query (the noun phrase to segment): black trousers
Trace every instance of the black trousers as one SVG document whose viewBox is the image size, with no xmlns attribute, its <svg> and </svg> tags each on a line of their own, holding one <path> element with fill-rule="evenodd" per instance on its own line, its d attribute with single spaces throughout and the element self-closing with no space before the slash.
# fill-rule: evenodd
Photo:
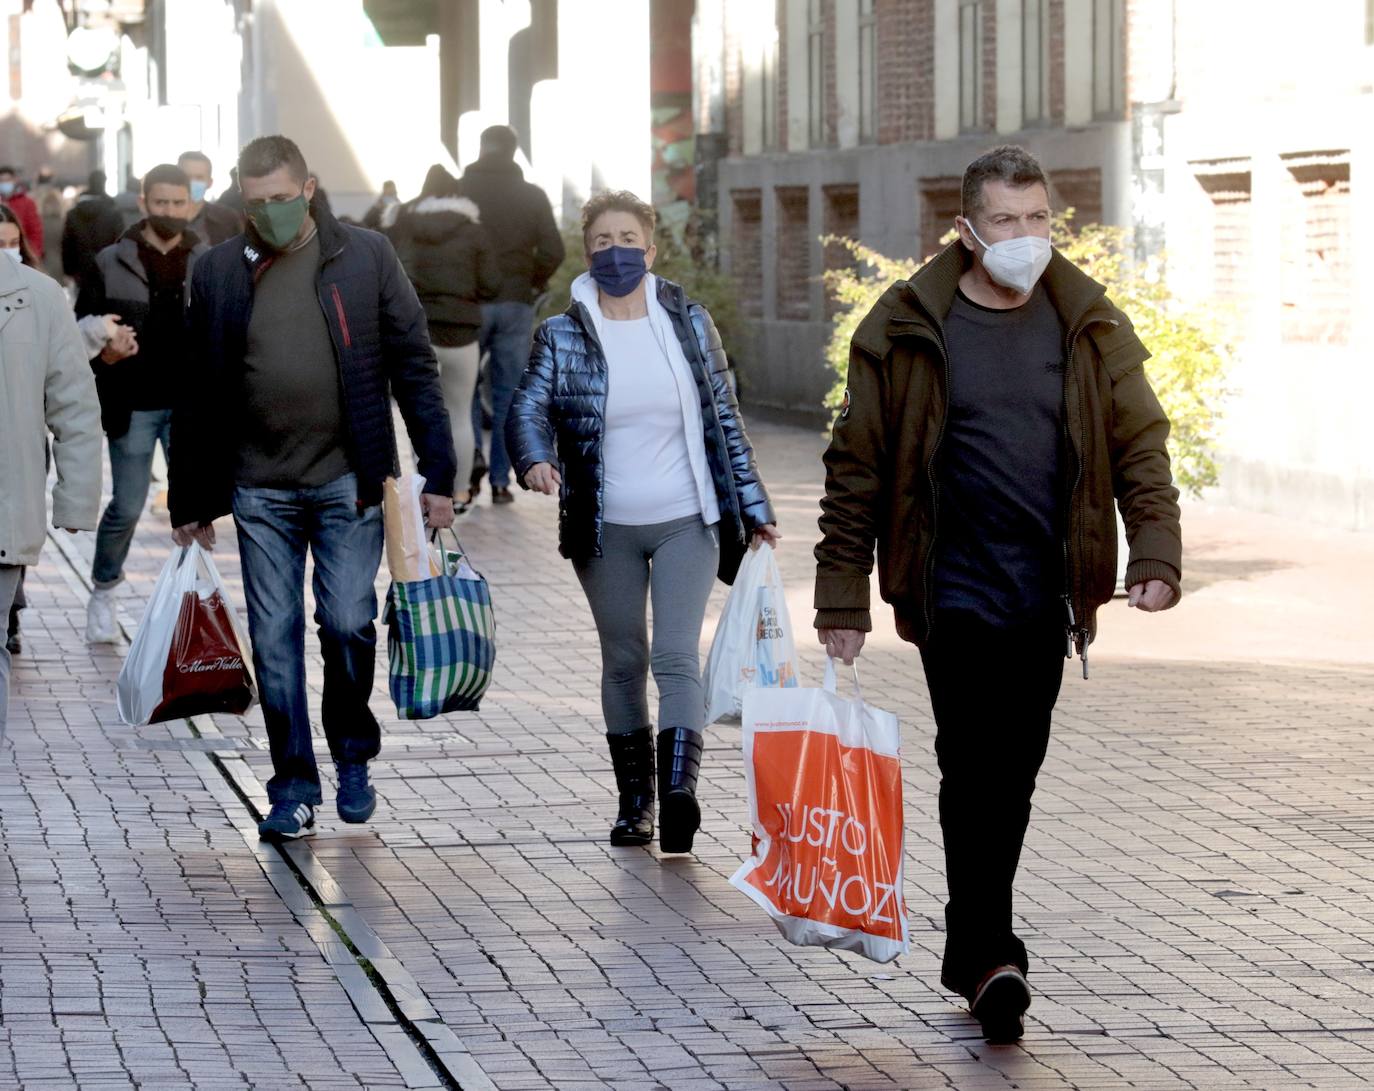
<svg viewBox="0 0 1374 1091">
<path fill-rule="evenodd" d="M 1028 971 L 1026 948 L 1012 929 L 1012 888 L 1031 809 L 1031 799 L 1048 744 L 1052 711 L 1060 689 L 1065 659 L 1064 627 L 1057 612 L 998 627 L 967 611 L 940 611 L 935 617 L 931 640 L 921 653 L 937 728 L 935 747 L 941 776 L 938 808 L 944 840 L 948 894 L 942 984 L 970 999 L 987 970 L 1009 963 Z"/>
</svg>

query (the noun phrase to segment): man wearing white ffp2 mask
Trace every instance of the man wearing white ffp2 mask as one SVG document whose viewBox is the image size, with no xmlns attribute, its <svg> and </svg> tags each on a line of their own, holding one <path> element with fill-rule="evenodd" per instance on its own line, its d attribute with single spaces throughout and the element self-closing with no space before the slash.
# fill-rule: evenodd
<svg viewBox="0 0 1374 1091">
<path fill-rule="evenodd" d="M 1048 180 L 1037 160 L 1022 148 L 1002 145 L 977 158 L 964 172 L 958 240 L 883 295 L 852 336 L 844 408 L 832 427 L 815 588 L 816 626 L 830 656 L 852 663 L 872 625 L 868 584 L 876 545 L 883 598 L 893 606 L 898 635 L 919 646 L 934 715 L 948 892 L 941 983 L 965 998 L 990 1041 L 1019 1039 L 1030 1000 L 1028 951 L 1013 929 L 1013 884 L 1068 651 L 1081 655 L 1084 679 L 1097 609 L 1110 599 L 1116 582 L 1116 506 L 1118 499 L 1130 542 L 1129 605 L 1148 612 L 1167 609 L 1178 599 L 1182 554 L 1179 512 L 1166 443 L 1169 425 L 1141 366 L 1150 354 L 1100 285 L 1051 247 Z"/>
</svg>

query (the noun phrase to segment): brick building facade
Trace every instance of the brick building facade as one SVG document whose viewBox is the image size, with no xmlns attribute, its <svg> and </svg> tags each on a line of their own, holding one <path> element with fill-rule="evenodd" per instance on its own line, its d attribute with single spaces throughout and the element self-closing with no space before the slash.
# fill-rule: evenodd
<svg viewBox="0 0 1374 1091">
<path fill-rule="evenodd" d="M 822 287 L 822 272 L 850 259 L 845 249 L 820 243 L 823 234 L 845 234 L 913 263 L 934 252 L 959 209 L 959 180 L 966 163 L 994 143 L 1022 143 L 1048 170 L 1055 207 L 1074 207 L 1077 220 L 1132 226 L 1137 257 L 1159 269 L 1182 300 L 1210 311 L 1236 349 L 1222 442 L 1222 499 L 1346 526 L 1374 527 L 1374 450 L 1360 416 L 1374 395 L 1374 201 L 1374 0 L 1317 0 L 1261 19 L 1247 0 L 699 0 L 697 20 L 707 13 L 725 28 L 717 42 L 698 43 L 698 98 L 715 102 L 723 157 L 713 168 L 721 252 L 753 336 L 733 349 L 743 362 L 744 392 L 753 403 L 815 413 L 832 378 L 821 359 L 833 308 Z M 701 79 L 703 45 L 724 78 Z"/>
<path fill-rule="evenodd" d="M 724 27 L 718 87 L 727 156 L 718 165 L 718 211 L 722 260 L 737 283 L 741 308 L 753 320 L 753 343 L 739 347 L 749 399 L 758 404 L 816 413 L 831 379 L 821 359 L 833 306 L 821 285 L 822 272 L 850 259 L 845 249 L 818 241 L 828 233 L 856 237 L 891 255 L 918 260 L 934 251 L 959 209 L 959 180 L 966 162 L 996 142 L 1021 142 L 1040 156 L 1051 176 L 1058 206 L 1074 205 L 1080 220 L 1130 221 L 1130 129 L 1125 109 L 1125 0 L 697 0 Z"/>
</svg>

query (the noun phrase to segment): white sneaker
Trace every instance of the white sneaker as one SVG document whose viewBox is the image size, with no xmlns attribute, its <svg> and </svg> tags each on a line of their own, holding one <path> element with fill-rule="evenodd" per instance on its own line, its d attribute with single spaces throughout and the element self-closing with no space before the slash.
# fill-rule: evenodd
<svg viewBox="0 0 1374 1091">
<path fill-rule="evenodd" d="M 94 589 L 88 602 L 86 636 L 87 643 L 115 643 L 120 639 L 115 616 L 115 600 L 114 589 Z"/>
</svg>

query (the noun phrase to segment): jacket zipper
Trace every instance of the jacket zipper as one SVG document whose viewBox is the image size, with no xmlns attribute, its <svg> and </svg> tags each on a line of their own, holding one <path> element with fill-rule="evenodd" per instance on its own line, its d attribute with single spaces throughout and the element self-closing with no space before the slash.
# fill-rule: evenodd
<svg viewBox="0 0 1374 1091">
<path fill-rule="evenodd" d="M 950 373 L 949 355 L 941 329 L 935 329 L 937 345 L 941 352 L 943 368 L 945 407 L 930 458 L 927 464 L 927 477 L 932 499 L 930 543 L 922 574 L 922 598 L 926 624 L 926 641 L 930 640 L 933 629 L 933 612 L 931 604 L 931 583 L 936 553 L 939 495 L 935 474 L 935 466 L 946 429 L 949 409 Z"/>
<path fill-rule="evenodd" d="M 682 322 L 700 370 L 700 380 L 694 375 L 694 381 L 704 381 L 706 386 L 716 431 L 724 447 L 723 456 L 726 463 L 727 481 L 736 521 L 737 539 L 740 543 L 747 543 L 748 535 L 744 527 L 742 508 L 733 475 L 728 448 L 724 441 L 724 431 L 714 393 L 710 389 L 709 364 L 705 359 L 695 335 L 686 306 L 686 292 L 680 287 L 674 298 L 678 318 Z"/>
<path fill-rule="evenodd" d="M 342 334 L 344 348 L 351 348 L 351 338 L 341 297 L 337 284 L 330 284 L 331 292 Z"/>
</svg>

